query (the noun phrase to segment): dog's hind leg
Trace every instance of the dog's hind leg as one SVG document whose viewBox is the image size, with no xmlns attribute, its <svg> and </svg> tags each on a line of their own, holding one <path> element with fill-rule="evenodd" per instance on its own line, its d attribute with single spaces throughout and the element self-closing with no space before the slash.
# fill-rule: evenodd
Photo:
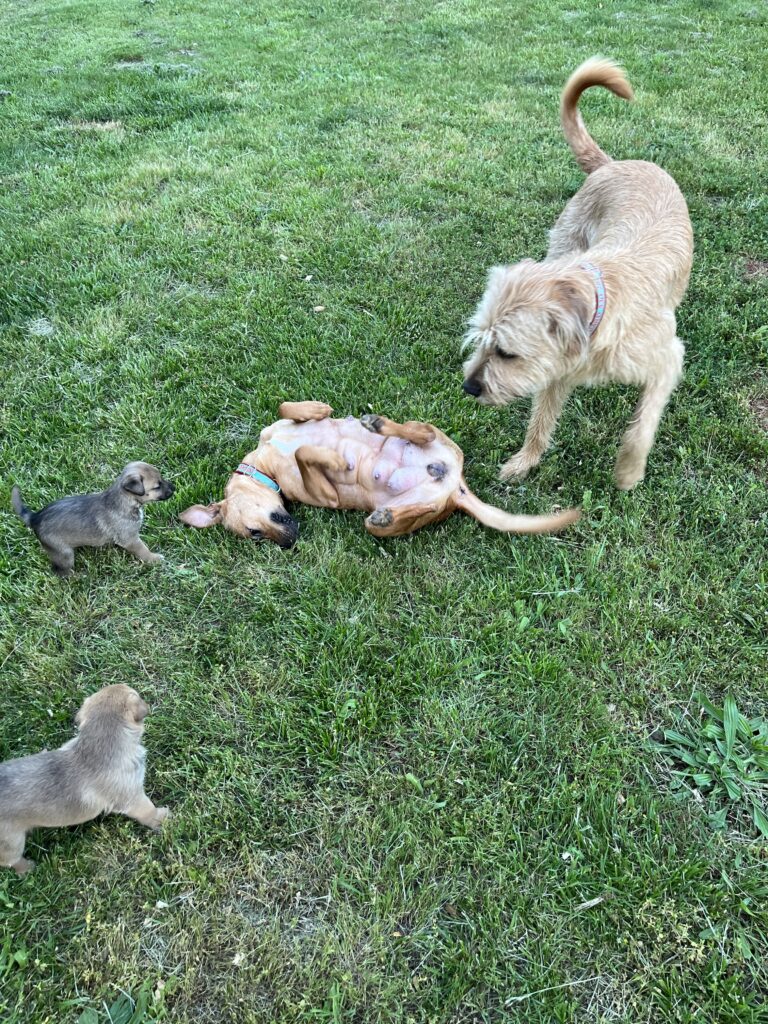
<svg viewBox="0 0 768 1024">
<path fill-rule="evenodd" d="M 505 480 L 515 477 L 524 478 L 533 467 L 537 466 L 548 446 L 564 405 L 571 391 L 570 386 L 562 382 L 555 382 L 534 396 L 531 416 L 522 448 L 500 468 L 500 479 Z"/>
<path fill-rule="evenodd" d="M 74 568 L 75 553 L 73 548 L 66 546 L 61 546 L 55 547 L 45 542 L 41 542 L 44 549 L 51 563 L 54 573 L 61 578 L 69 577 L 72 573 Z"/>
<path fill-rule="evenodd" d="M 668 401 L 682 374 L 683 348 L 682 342 L 675 338 L 674 358 L 665 368 L 666 374 L 646 382 L 630 423 L 623 437 L 615 468 L 615 482 L 621 490 L 630 490 L 644 478 L 648 454 L 653 444 L 660 420 Z"/>
<path fill-rule="evenodd" d="M 9 823 L 0 838 L 0 864 L 14 869 L 19 876 L 25 874 L 34 868 L 35 862 L 23 857 L 26 835 L 24 830 L 18 831 Z M 13 831 L 8 831 L 9 827 Z"/>
<path fill-rule="evenodd" d="M 445 515 L 439 517 L 437 505 L 424 503 L 400 507 L 375 509 L 365 520 L 365 526 L 369 533 L 378 537 L 393 537 L 409 533 Z"/>
<path fill-rule="evenodd" d="M 371 432 L 386 436 L 398 437 L 419 446 L 427 445 L 434 441 L 436 436 L 434 428 L 428 424 L 416 421 L 411 421 L 401 424 L 381 416 L 373 414 L 366 414 L 361 417 L 360 421 L 363 427 Z"/>
<path fill-rule="evenodd" d="M 292 420 L 296 422 L 318 421 L 330 417 L 333 412 L 332 407 L 324 403 L 316 401 L 305 401 L 303 402 L 283 402 L 280 406 L 278 411 L 281 418 Z"/>
<path fill-rule="evenodd" d="M 295 458 L 305 488 L 313 502 L 319 502 L 322 507 L 338 508 L 340 503 L 336 485 L 327 477 L 327 472 L 346 472 L 351 468 L 340 453 L 331 448 L 314 445 L 302 445 L 295 452 Z"/>
</svg>

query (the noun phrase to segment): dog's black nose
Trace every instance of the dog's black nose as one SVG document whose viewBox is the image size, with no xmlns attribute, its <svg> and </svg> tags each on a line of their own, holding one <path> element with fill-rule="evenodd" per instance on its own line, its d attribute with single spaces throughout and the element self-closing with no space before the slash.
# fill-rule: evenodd
<svg viewBox="0 0 768 1024">
<path fill-rule="evenodd" d="M 275 523 L 282 525 L 293 524 L 295 525 L 295 520 L 288 513 L 282 512 L 272 512 L 270 515 L 270 520 Z"/>
<path fill-rule="evenodd" d="M 175 486 L 172 482 L 164 481 L 165 491 L 166 497 L 169 497 L 173 495 L 175 491 Z"/>
<path fill-rule="evenodd" d="M 473 397 L 478 397 L 482 391 L 482 386 L 475 378 L 470 378 L 463 381 L 463 391 Z"/>
</svg>

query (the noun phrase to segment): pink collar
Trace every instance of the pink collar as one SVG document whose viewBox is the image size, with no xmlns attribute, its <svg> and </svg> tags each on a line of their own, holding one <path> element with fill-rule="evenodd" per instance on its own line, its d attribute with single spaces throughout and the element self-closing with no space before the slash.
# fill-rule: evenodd
<svg viewBox="0 0 768 1024">
<path fill-rule="evenodd" d="M 595 290 L 595 311 L 588 327 L 589 335 L 594 335 L 598 328 L 604 315 L 606 306 L 606 295 L 604 279 L 602 272 L 598 267 L 591 263 L 586 262 L 579 265 L 584 269 L 592 276 Z"/>
</svg>

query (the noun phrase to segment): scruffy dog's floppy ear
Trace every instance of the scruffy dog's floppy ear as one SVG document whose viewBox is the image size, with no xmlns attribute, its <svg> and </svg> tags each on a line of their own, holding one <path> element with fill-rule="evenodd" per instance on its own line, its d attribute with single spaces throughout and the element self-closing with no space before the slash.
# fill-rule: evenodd
<svg viewBox="0 0 768 1024">
<path fill-rule="evenodd" d="M 567 278 L 555 280 L 552 287 L 552 296 L 558 307 L 550 310 L 549 331 L 558 339 L 567 355 L 586 355 L 589 342 L 589 335 L 588 331 L 590 312 L 586 299 L 577 286 Z"/>
<path fill-rule="evenodd" d="M 137 496 L 142 496 L 145 494 L 145 490 L 142 478 L 137 474 L 130 474 L 123 480 L 122 487 L 126 491 Z"/>
<path fill-rule="evenodd" d="M 199 505 L 193 505 L 180 514 L 181 521 L 188 525 L 198 528 L 205 528 L 220 523 L 222 518 L 221 507 L 222 503 L 212 503 L 207 506 Z"/>
</svg>

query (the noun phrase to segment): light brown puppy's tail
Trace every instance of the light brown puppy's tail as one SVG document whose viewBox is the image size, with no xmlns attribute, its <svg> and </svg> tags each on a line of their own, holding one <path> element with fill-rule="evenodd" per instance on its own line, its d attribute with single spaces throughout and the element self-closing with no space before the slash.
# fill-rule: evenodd
<svg viewBox="0 0 768 1024">
<path fill-rule="evenodd" d="M 571 75 L 562 93 L 560 111 L 561 123 L 566 139 L 582 169 L 588 174 L 611 161 L 611 157 L 602 151 L 587 131 L 578 109 L 578 102 L 581 95 L 588 87 L 601 86 L 627 100 L 633 100 L 633 91 L 621 68 L 612 61 L 600 58 L 591 58 L 585 62 Z"/>
<path fill-rule="evenodd" d="M 569 509 L 560 513 L 539 516 L 513 515 L 482 501 L 467 488 L 466 483 L 462 482 L 456 506 L 475 518 L 483 524 L 498 531 L 525 534 L 533 534 L 557 532 L 579 520 L 581 515 L 579 509 Z"/>
</svg>

